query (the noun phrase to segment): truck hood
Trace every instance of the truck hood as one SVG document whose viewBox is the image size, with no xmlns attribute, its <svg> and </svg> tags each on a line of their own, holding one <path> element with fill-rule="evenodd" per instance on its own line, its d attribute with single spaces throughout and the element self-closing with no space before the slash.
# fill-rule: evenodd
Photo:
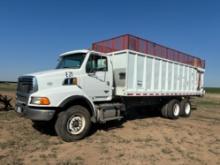
<svg viewBox="0 0 220 165">
<path fill-rule="evenodd" d="M 66 78 L 67 78 L 70 72 L 72 77 L 77 77 L 75 76 L 79 75 L 79 70 L 81 69 L 68 69 L 64 68 L 66 69 L 58 69 L 50 70 L 39 72 L 28 74 L 24 76 L 32 76 L 36 77 L 38 88 L 38 90 L 42 90 L 50 88 L 60 87 L 63 83 Z"/>
<path fill-rule="evenodd" d="M 29 76 L 42 77 L 53 76 L 63 74 L 66 72 L 76 72 L 80 69 L 68 69 L 64 68 L 66 69 L 56 69 L 43 71 L 27 74 L 25 75 Z"/>
</svg>

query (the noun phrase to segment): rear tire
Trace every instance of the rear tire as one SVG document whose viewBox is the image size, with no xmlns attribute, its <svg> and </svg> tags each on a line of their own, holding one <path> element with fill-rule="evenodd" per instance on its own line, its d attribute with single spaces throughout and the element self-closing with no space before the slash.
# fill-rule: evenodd
<svg viewBox="0 0 220 165">
<path fill-rule="evenodd" d="M 56 132 L 64 141 L 69 142 L 70 142 L 82 139 L 83 138 L 87 135 L 90 130 L 91 126 L 90 114 L 86 108 L 82 106 L 78 105 L 76 105 L 69 108 L 65 111 L 61 112 L 58 116 L 57 120 L 55 124 L 55 128 Z"/>
<path fill-rule="evenodd" d="M 190 101 L 185 99 L 181 101 L 180 104 L 181 110 L 180 115 L 183 117 L 189 117 L 191 114 L 191 110 L 192 110 Z"/>
<path fill-rule="evenodd" d="M 181 110 L 180 105 L 180 104 L 178 100 L 174 99 L 170 101 L 169 102 L 167 105 L 167 117 L 171 119 L 178 119 L 180 114 L 180 108 Z"/>
<path fill-rule="evenodd" d="M 167 103 L 163 105 L 161 109 L 161 113 L 163 117 L 167 118 L 168 117 L 167 114 L 167 108 L 168 104 Z"/>
</svg>

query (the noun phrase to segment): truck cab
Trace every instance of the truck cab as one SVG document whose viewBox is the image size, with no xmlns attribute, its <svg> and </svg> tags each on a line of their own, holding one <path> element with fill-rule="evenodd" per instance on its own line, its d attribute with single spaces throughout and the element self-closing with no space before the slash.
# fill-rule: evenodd
<svg viewBox="0 0 220 165">
<path fill-rule="evenodd" d="M 81 135 L 67 139 L 70 141 L 81 138 L 83 136 L 80 131 L 74 131 L 76 128 L 80 129 L 80 124 L 85 126 L 85 119 L 90 121 L 87 123 L 103 120 L 103 114 L 101 117 L 100 112 L 97 112 L 97 106 L 99 102 L 104 102 L 112 100 L 113 86 L 113 74 L 111 61 L 109 57 L 103 54 L 94 51 L 86 50 L 77 50 L 64 53 L 60 55 L 56 69 L 35 73 L 25 75 L 18 78 L 17 96 L 16 111 L 26 117 L 34 121 L 49 121 L 56 117 L 59 121 L 59 116 L 64 114 L 60 112 L 66 112 L 70 107 L 71 111 L 75 111 L 72 109 L 80 109 L 78 110 L 81 115 L 78 115 L 70 121 L 65 121 L 69 123 L 68 129 L 73 131 L 73 135 Z M 62 126 L 60 126 L 64 119 L 61 120 L 55 130 L 60 130 Z M 73 107 L 77 105 L 77 108 Z"/>
</svg>

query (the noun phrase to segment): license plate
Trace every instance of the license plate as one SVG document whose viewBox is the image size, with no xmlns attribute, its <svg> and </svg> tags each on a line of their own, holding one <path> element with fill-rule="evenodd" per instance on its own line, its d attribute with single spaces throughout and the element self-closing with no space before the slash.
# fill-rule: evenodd
<svg viewBox="0 0 220 165">
<path fill-rule="evenodd" d="M 17 106 L 16 110 L 18 113 L 22 113 L 22 107 L 18 106 Z"/>
</svg>

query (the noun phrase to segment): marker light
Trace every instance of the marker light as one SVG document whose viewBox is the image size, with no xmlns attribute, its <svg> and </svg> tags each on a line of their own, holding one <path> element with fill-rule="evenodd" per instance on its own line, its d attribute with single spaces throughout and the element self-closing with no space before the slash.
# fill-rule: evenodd
<svg viewBox="0 0 220 165">
<path fill-rule="evenodd" d="M 72 78 L 66 78 L 64 81 L 63 85 L 78 85 L 78 81 L 76 77 Z"/>
<path fill-rule="evenodd" d="M 73 78 L 72 80 L 72 84 L 75 85 L 79 84 L 78 83 L 77 78 Z"/>
</svg>

